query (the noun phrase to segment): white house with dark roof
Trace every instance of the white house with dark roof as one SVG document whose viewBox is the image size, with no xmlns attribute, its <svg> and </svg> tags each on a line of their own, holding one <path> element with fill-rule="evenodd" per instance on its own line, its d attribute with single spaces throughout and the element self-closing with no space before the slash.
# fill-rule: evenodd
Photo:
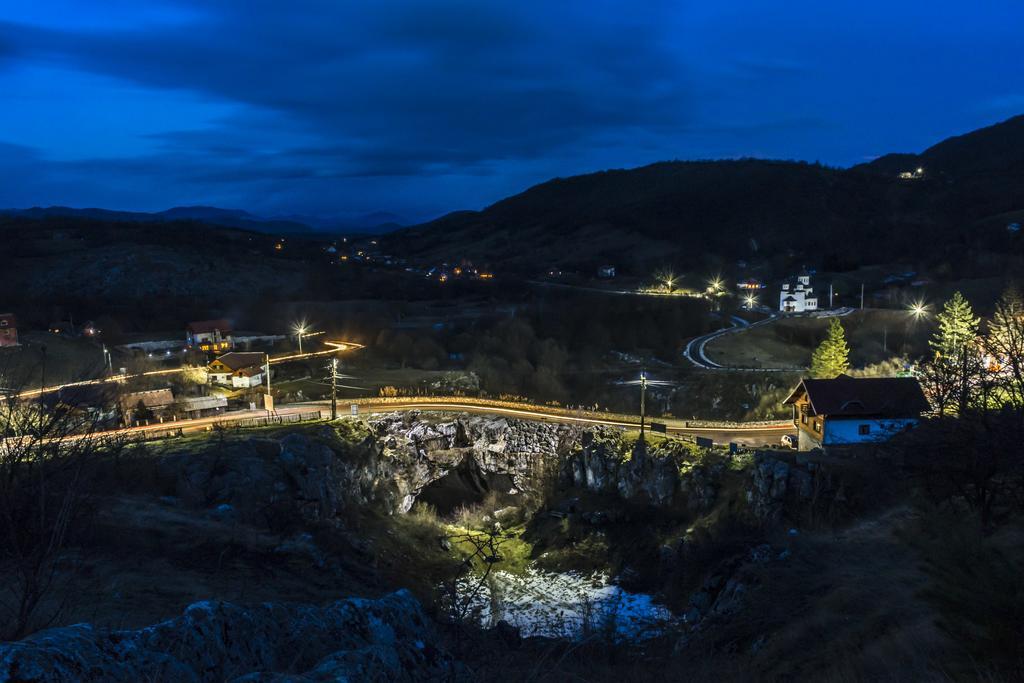
<svg viewBox="0 0 1024 683">
<path fill-rule="evenodd" d="M 793 406 L 793 422 L 798 431 L 798 446 L 801 451 L 815 448 L 877 443 L 885 441 L 917 424 L 922 414 L 928 411 L 929 405 L 917 380 L 912 377 L 860 378 L 842 375 L 833 379 L 803 379 L 783 404 Z"/>
<path fill-rule="evenodd" d="M 252 388 L 260 385 L 264 378 L 266 355 L 261 352 L 231 352 L 218 357 L 207 366 L 208 376 L 211 383 L 231 386 L 235 388 Z"/>
</svg>

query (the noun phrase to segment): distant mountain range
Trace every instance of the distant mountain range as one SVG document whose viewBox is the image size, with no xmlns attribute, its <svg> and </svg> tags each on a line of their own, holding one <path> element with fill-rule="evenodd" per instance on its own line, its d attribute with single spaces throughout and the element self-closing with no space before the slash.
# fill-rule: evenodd
<svg viewBox="0 0 1024 683">
<path fill-rule="evenodd" d="M 629 170 L 613 170 L 548 181 L 478 211 L 462 211 L 384 236 L 382 243 L 389 252 L 440 262 L 469 259 L 514 272 L 539 273 L 550 267 L 589 269 L 601 263 L 616 264 L 622 271 L 642 273 L 659 264 L 711 269 L 743 259 L 780 262 L 793 261 L 842 270 L 866 263 L 922 260 L 954 266 L 982 249 L 1001 256 L 1022 254 L 1021 236 L 1007 235 L 1007 223 L 1024 219 L 1024 115 L 999 124 L 941 142 L 919 154 L 891 154 L 853 168 L 840 169 L 799 162 L 755 160 L 663 162 Z"/>
<path fill-rule="evenodd" d="M 188 220 L 266 233 L 293 235 L 322 232 L 378 234 L 401 228 L 404 221 L 397 215 L 385 212 L 375 212 L 344 219 L 329 219 L 301 216 L 261 217 L 243 210 L 234 210 L 203 206 L 176 207 L 158 212 L 140 212 L 122 211 L 94 208 L 77 208 L 54 206 L 23 209 L 0 209 L 0 214 L 35 218 L 58 217 L 77 217 L 120 222 L 164 222 Z"/>
</svg>

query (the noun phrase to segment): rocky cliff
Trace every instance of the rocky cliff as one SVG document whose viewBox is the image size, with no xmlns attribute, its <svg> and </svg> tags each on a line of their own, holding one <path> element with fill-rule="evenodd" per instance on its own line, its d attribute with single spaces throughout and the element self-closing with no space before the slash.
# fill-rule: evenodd
<svg viewBox="0 0 1024 683">
<path fill-rule="evenodd" d="M 166 455 L 161 464 L 166 477 L 174 482 L 176 496 L 193 507 L 206 508 L 242 522 L 275 528 L 290 519 L 316 521 L 333 518 L 346 505 L 378 505 L 389 513 L 406 513 L 426 487 L 454 470 L 470 465 L 475 472 L 505 475 L 515 493 L 536 491 L 547 479 L 559 477 L 563 483 L 632 500 L 645 500 L 656 506 L 682 506 L 694 514 L 707 513 L 718 498 L 724 471 L 745 472 L 745 502 L 753 519 L 765 524 L 814 516 L 835 519 L 847 503 L 843 479 L 834 475 L 834 467 L 771 451 L 734 458 L 719 452 L 707 452 L 679 439 L 644 443 L 627 441 L 620 430 L 467 415 L 422 417 L 414 413 L 395 413 L 340 427 L 323 426 L 314 430 L 296 431 L 276 439 L 262 438 L 211 444 L 207 451 Z"/>
<path fill-rule="evenodd" d="M 180 617 L 135 631 L 100 630 L 84 624 L 46 630 L 17 642 L 0 644 L 0 683 L 27 683 L 176 681 L 181 683 L 232 682 L 239 683 L 389 680 L 394 681 L 450 680 L 455 670 L 451 658 L 436 646 L 435 635 L 419 603 L 408 592 L 401 591 L 377 600 L 347 599 L 325 607 L 303 605 L 265 604 L 249 608 L 223 602 L 201 602 L 190 605 Z"/>
<path fill-rule="evenodd" d="M 580 447 L 563 462 L 563 478 L 577 486 L 596 492 L 614 493 L 625 499 L 633 499 L 642 496 L 657 506 L 671 505 L 678 500 L 683 500 L 692 512 L 703 512 L 710 508 L 715 499 L 719 476 L 726 463 L 720 459 L 706 459 L 705 463 L 699 459 L 700 451 L 687 442 L 665 441 L 652 446 L 642 442 L 627 444 L 616 438 L 603 438 L 593 433 L 585 433 Z"/>
<path fill-rule="evenodd" d="M 165 478 L 173 482 L 175 495 L 189 506 L 212 509 L 215 513 L 247 523 L 274 528 L 298 517 L 308 522 L 333 518 L 346 505 L 378 505 L 390 513 L 406 513 L 426 486 L 468 462 L 483 472 L 506 475 L 517 492 L 534 490 L 548 473 L 557 473 L 560 460 L 579 444 L 584 430 L 576 426 L 464 415 L 426 420 L 415 414 L 391 414 L 345 427 L 342 436 L 334 427 L 324 426 L 314 431 L 295 431 L 277 439 L 264 438 L 222 443 L 212 442 L 205 451 L 173 454 L 162 459 L 161 468 Z"/>
</svg>

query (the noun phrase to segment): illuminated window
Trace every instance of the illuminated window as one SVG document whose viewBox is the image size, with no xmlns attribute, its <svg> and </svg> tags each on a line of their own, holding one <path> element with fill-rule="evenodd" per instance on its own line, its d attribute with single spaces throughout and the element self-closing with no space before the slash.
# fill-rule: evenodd
<svg viewBox="0 0 1024 683">
<path fill-rule="evenodd" d="M 821 431 L 821 423 L 818 421 L 814 421 L 813 426 L 814 431 L 818 433 L 822 432 Z"/>
</svg>

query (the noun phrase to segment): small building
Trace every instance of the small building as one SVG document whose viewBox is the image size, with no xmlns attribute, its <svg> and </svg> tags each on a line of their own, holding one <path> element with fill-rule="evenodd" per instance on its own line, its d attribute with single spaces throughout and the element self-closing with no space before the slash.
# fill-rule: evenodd
<svg viewBox="0 0 1024 683">
<path fill-rule="evenodd" d="M 234 347 L 231 323 L 224 319 L 208 320 L 190 322 L 186 328 L 186 340 L 187 346 L 199 349 L 206 352 L 217 353 L 230 350 Z"/>
<path fill-rule="evenodd" d="M 219 357 L 210 363 L 207 368 L 210 383 L 237 388 L 250 388 L 258 386 L 263 382 L 264 377 L 266 354 L 259 352 L 230 352 Z"/>
<path fill-rule="evenodd" d="M 117 403 L 114 387 L 107 384 L 97 384 L 93 385 L 76 385 L 66 386 L 55 392 L 44 393 L 40 398 L 41 403 L 51 411 L 78 416 L 98 424 L 115 419 Z"/>
<path fill-rule="evenodd" d="M 165 388 L 146 390 L 129 393 L 121 397 L 120 402 L 121 411 L 125 424 L 132 424 L 140 420 L 158 417 L 174 405 L 174 398 L 171 388 Z"/>
<path fill-rule="evenodd" d="M 175 406 L 184 416 L 190 419 L 204 417 L 224 412 L 227 407 L 227 396 L 200 396 L 198 397 L 182 397 L 177 400 Z"/>
<path fill-rule="evenodd" d="M 0 313 L 0 347 L 13 347 L 19 345 L 16 317 L 11 313 Z"/>
<path fill-rule="evenodd" d="M 804 379 L 783 403 L 793 406 L 793 421 L 798 431 L 798 449 L 803 450 L 833 446 L 843 446 L 881 443 L 916 424 L 930 406 L 916 378 L 910 377 L 875 378 L 855 378 L 845 375 L 832 379 Z"/>
<path fill-rule="evenodd" d="M 804 274 L 783 282 L 781 286 L 779 310 L 785 313 L 795 313 L 818 310 L 818 301 L 810 281 L 810 275 Z"/>
<path fill-rule="evenodd" d="M 611 265 L 602 265 L 597 270 L 597 277 L 604 279 L 613 279 L 616 275 L 616 270 L 615 266 Z"/>
<path fill-rule="evenodd" d="M 756 291 L 765 288 L 765 285 L 759 280 L 755 278 L 748 278 L 737 283 L 737 287 L 742 290 L 751 291 Z"/>
</svg>

